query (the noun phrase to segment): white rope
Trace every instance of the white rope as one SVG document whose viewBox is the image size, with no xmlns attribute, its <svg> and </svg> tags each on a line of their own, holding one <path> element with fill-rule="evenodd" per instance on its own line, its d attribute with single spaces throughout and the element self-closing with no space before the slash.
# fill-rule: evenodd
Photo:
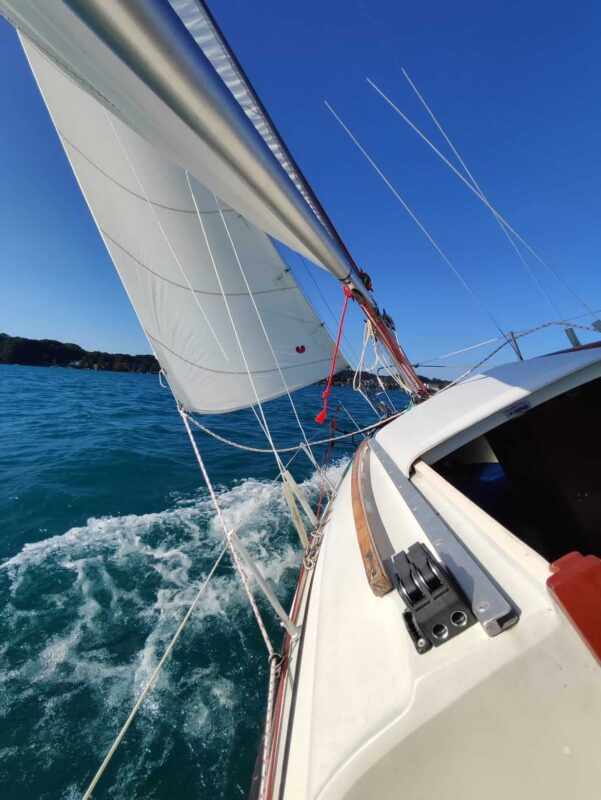
<svg viewBox="0 0 601 800">
<path fill-rule="evenodd" d="M 488 200 L 443 154 L 428 138 L 385 94 L 371 79 L 367 78 L 367 82 L 415 132 L 455 174 L 489 209 L 502 224 L 536 259 L 540 264 L 546 268 L 555 279 L 563 285 L 586 310 L 591 316 L 597 316 L 586 303 L 542 257 L 510 224 Z"/>
<path fill-rule="evenodd" d="M 365 356 L 369 338 L 367 332 L 371 323 L 367 319 L 364 324 L 364 332 L 361 352 L 358 360 L 356 369 L 353 378 L 352 388 L 360 394 L 368 405 L 369 405 L 376 416 L 381 420 L 382 418 L 378 411 L 362 388 L 362 374 L 364 367 Z"/>
<path fill-rule="evenodd" d="M 274 444 L 271 434 L 245 354 L 229 304 L 227 297 L 223 288 L 216 262 L 211 247 L 192 187 L 188 172 L 186 170 L 186 176 L 190 192 L 197 214 L 197 216 L 215 274 L 217 280 L 240 353 L 260 412 L 264 427 L 263 428 L 264 433 L 269 442 L 277 464 L 280 469 L 283 467 Z M 220 207 L 214 194 L 218 209 Z"/>
<path fill-rule="evenodd" d="M 427 366 L 429 365 L 431 361 L 435 361 L 440 360 L 478 348 L 485 345 L 499 341 L 499 337 L 494 337 L 460 349 L 422 361 L 415 365 L 416 367 Z"/>
<path fill-rule="evenodd" d="M 147 203 L 150 211 L 176 263 L 179 268 L 194 299 L 203 317 L 213 336 L 225 359 L 229 362 L 229 359 L 219 340 L 219 339 L 204 310 L 196 293 L 193 288 L 173 247 L 156 213 L 153 205 L 149 198 L 128 154 L 126 149 L 106 109 L 105 114 L 111 128 L 134 176 Z"/>
<path fill-rule="evenodd" d="M 495 318 L 466 281 L 417 216 L 388 179 L 373 159 L 338 115 L 326 101 L 326 106 L 353 142 L 385 184 L 419 228 L 437 252 L 472 298 L 485 313 L 502 336 L 506 338 L 505 334 Z"/>
<path fill-rule="evenodd" d="M 270 759 L 273 731 L 273 713 L 277 682 L 278 677 L 281 665 L 281 659 L 277 654 L 273 654 L 269 660 L 269 682 L 265 725 L 261 769 L 261 777 L 259 793 L 259 800 L 264 800 L 267 788 L 267 780 L 268 768 L 270 764 Z"/>
<path fill-rule="evenodd" d="M 204 480 L 210 495 L 217 517 L 241 580 L 270 657 L 275 653 L 273 646 L 259 610 L 246 573 L 239 558 L 238 553 L 232 539 L 232 535 L 225 522 L 216 494 L 205 465 L 189 425 L 188 416 L 180 406 L 179 412 L 184 424 Z"/>
<path fill-rule="evenodd" d="M 108 751 L 103 761 L 81 799 L 88 800 L 95 788 L 128 730 L 171 653 L 181 634 L 220 564 L 227 549 L 227 544 L 225 544 L 200 588 L 154 670 L 138 697 L 128 717 Z"/>
<path fill-rule="evenodd" d="M 476 364 L 463 373 L 457 378 L 452 381 L 446 386 L 441 389 L 438 393 L 439 394 L 446 391 L 464 379 L 488 361 L 502 349 L 511 342 L 508 341 L 504 341 L 489 354 Z"/>
<path fill-rule="evenodd" d="M 285 378 L 269 336 L 261 314 L 257 305 L 246 276 L 239 254 L 215 193 L 212 193 L 219 211 L 220 216 L 230 242 L 238 266 L 261 327 L 280 377 L 296 421 L 305 443 L 310 451 L 310 445 Z M 318 471 L 321 472 L 321 468 L 317 466 Z"/>
<path fill-rule="evenodd" d="M 371 322 L 367 319 L 364 326 L 364 331 L 362 348 L 358 366 L 353 378 L 353 389 L 362 393 L 362 372 L 365 371 L 375 374 L 376 379 L 391 408 L 394 409 L 394 405 L 387 391 L 379 373 L 379 368 L 384 368 L 400 389 L 402 389 L 410 398 L 412 395 L 412 387 L 402 378 L 401 374 L 394 372 L 383 360 L 380 352 L 378 338 Z M 374 355 L 374 360 L 371 366 L 365 367 L 364 363 L 367 346 L 370 342 L 372 346 Z"/>
<path fill-rule="evenodd" d="M 207 427 L 190 415 L 188 415 L 189 421 L 198 428 L 211 437 L 229 446 L 245 451 L 266 454 L 271 454 L 272 450 L 268 448 L 259 448 L 246 445 L 224 437 Z M 371 431 L 407 412 L 408 408 L 403 410 L 392 415 L 385 420 L 379 419 L 377 422 L 359 429 L 351 433 L 343 434 L 333 437 L 316 440 L 310 442 L 312 447 L 323 444 L 328 444 Z M 297 452 L 302 450 L 304 442 L 297 445 L 278 449 L 279 454 L 291 452 Z"/>
</svg>

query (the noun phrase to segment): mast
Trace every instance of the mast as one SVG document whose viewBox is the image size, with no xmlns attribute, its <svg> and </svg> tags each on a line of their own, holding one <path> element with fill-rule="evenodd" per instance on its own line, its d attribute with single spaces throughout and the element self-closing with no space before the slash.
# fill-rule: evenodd
<svg viewBox="0 0 601 800">
<path fill-rule="evenodd" d="M 342 282 L 351 286 L 355 298 L 373 325 L 397 368 L 409 381 L 418 397 L 427 397 L 427 389 L 388 330 L 377 306 L 366 290 L 359 269 L 314 192 L 285 147 L 286 154 L 303 180 L 303 186 L 323 218 L 322 222 L 288 177 L 183 25 L 169 4 L 158 0 L 66 0 L 66 4 L 156 93 L 190 126 L 204 138 L 209 134 L 212 144 L 228 162 L 235 167 L 326 268 Z M 231 49 L 219 30 L 223 45 L 232 59 Z M 243 75 L 257 102 L 258 98 L 247 77 Z M 208 132 L 207 117 L 214 125 Z M 207 5 L 199 2 L 205 12 Z"/>
<path fill-rule="evenodd" d="M 12 23 L 35 44 L 76 83 L 108 109 L 253 224 L 319 264 L 351 288 L 401 373 L 410 375 L 416 396 L 425 393 L 425 388 L 390 335 L 376 305 L 362 281 L 361 273 L 304 177 L 300 191 L 173 8 L 167 0 L 55 0 L 51 4 L 37 0 L 24 6 L 20 0 L 0 0 L 0 7 Z M 204 14 L 204 3 L 197 4 Z"/>
<path fill-rule="evenodd" d="M 361 289 L 363 288 L 362 271 L 358 266 L 324 207 L 288 148 L 269 113 L 254 88 L 247 74 L 234 53 L 206 2 L 197 0 L 197 4 L 204 14 L 213 34 L 225 52 L 253 105 L 277 143 L 280 153 L 278 158 L 303 196 L 327 231 L 336 242 L 345 256 L 351 268 L 351 275 L 361 278 Z M 367 319 L 371 322 L 384 346 L 389 352 L 395 364 L 414 391 L 418 398 L 426 397 L 429 393 L 427 388 L 419 378 L 404 352 L 390 332 L 379 311 L 377 306 L 365 292 L 358 291 L 355 281 L 348 280 L 353 286 L 353 298 L 362 308 Z M 170 0 L 174 8 L 178 10 L 177 0 Z"/>
</svg>

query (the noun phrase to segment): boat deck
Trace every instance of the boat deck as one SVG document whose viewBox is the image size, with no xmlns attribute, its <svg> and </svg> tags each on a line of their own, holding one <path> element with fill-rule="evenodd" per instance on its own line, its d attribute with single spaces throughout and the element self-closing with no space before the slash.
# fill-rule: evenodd
<svg viewBox="0 0 601 800">
<path fill-rule="evenodd" d="M 459 798 L 561 798 L 567 794 L 584 799 L 597 797 L 601 776 L 601 761 L 597 758 L 601 696 L 598 663 L 548 594 L 549 563 L 463 495 L 426 463 L 433 448 L 440 448 L 451 421 L 436 409 L 466 402 L 466 384 L 451 397 L 440 395 L 383 428 L 374 439 L 412 476 L 412 484 L 512 602 L 520 621 L 492 638 L 479 623 L 426 653 L 418 653 L 403 621 L 404 603 L 396 589 L 380 597 L 372 591 L 358 544 L 353 507 L 351 470 L 346 474 L 331 509 L 315 570 L 302 601 L 302 638 L 293 651 L 278 746 L 273 797 L 334 799 L 403 796 L 416 800 L 440 793 Z M 528 396 L 531 405 L 601 373 L 600 354 L 589 351 L 513 365 L 512 375 L 527 374 L 525 364 L 533 364 L 536 374 L 513 384 L 502 370 L 468 382 L 482 399 L 487 413 L 471 413 L 472 432 Z M 379 517 L 395 551 L 405 550 L 416 541 L 435 547 L 377 456 L 370 452 L 370 478 L 374 507 L 368 510 Z M 440 424 L 437 433 L 433 422 L 423 447 L 414 446 L 417 430 L 426 428 L 429 405 Z M 409 464 L 410 449 L 418 459 Z M 463 429 L 450 434 L 461 439 Z M 467 410 L 461 422 L 467 427 Z"/>
</svg>

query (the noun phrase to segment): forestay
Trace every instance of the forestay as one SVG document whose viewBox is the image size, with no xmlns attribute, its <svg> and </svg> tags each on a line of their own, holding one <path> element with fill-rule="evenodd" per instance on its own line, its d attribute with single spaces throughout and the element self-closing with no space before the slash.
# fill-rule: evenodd
<svg viewBox="0 0 601 800">
<path fill-rule="evenodd" d="M 290 273 L 267 235 L 255 227 L 92 97 L 25 38 L 23 46 L 74 171 L 103 238 L 154 351 L 178 400 L 185 409 L 206 413 L 226 412 L 277 396 L 319 380 L 329 373 L 334 343 L 296 285 Z"/>
</svg>

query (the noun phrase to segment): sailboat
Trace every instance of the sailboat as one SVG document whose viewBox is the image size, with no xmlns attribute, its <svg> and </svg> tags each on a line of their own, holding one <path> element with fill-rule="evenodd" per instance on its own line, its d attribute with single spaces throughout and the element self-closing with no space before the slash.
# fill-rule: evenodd
<svg viewBox="0 0 601 800">
<path fill-rule="evenodd" d="M 265 727 L 250 796 L 284 800 L 451 797 L 523 800 L 598 797 L 601 774 L 599 751 L 601 628 L 601 498 L 597 465 L 600 449 L 601 352 L 597 345 L 576 346 L 537 358 L 518 361 L 470 373 L 434 395 L 420 379 L 397 340 L 392 320 L 379 308 L 369 284 L 287 148 L 209 10 L 201 0 L 0 0 L 0 10 L 13 23 L 79 185 L 177 404 L 232 557 L 266 643 L 270 668 Z M 311 507 L 272 438 L 262 404 L 287 394 L 294 415 L 293 391 L 326 379 L 320 422 L 327 418 L 331 377 L 346 364 L 336 341 L 301 292 L 278 247 L 279 242 L 332 274 L 344 288 L 344 309 L 353 302 L 363 310 L 370 334 L 412 402 L 408 411 L 370 425 L 339 484 L 326 486 L 330 499 L 319 515 Z M 252 406 L 275 459 L 304 554 L 292 608 L 285 610 L 237 534 L 223 520 L 196 430 L 212 433 L 195 415 L 220 414 Z M 149 682 L 83 797 L 90 797 L 151 686 Z M 283 642 L 273 643 L 255 597 L 262 593 L 282 624 Z M 156 669 L 162 666 L 194 608 L 193 604 Z M 297 416 L 303 439 L 295 449 L 315 458 Z"/>
</svg>

